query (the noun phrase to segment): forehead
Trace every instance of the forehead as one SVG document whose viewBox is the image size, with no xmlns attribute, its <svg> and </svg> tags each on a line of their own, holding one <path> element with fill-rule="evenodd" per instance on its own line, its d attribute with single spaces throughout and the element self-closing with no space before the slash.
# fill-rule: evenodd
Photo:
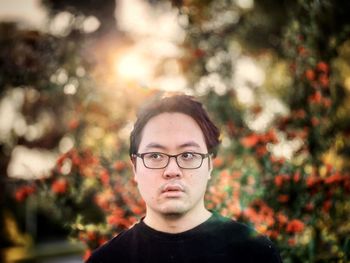
<svg viewBox="0 0 350 263">
<path fill-rule="evenodd" d="M 188 115 L 181 113 L 173 112 L 175 113 L 162 113 L 151 118 L 147 123 L 143 129 L 141 136 L 141 142 L 140 140 L 139 150 L 143 151 L 150 145 L 159 145 L 165 148 L 170 150 L 179 148 L 185 145 L 198 145 L 198 150 L 204 151 L 207 149 L 204 136 L 202 131 L 200 127 L 194 119 Z"/>
</svg>

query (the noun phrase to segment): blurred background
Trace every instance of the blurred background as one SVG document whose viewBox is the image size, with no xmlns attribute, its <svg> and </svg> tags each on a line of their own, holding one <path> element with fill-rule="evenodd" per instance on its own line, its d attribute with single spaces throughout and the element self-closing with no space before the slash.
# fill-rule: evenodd
<svg viewBox="0 0 350 263">
<path fill-rule="evenodd" d="M 128 140 L 138 107 L 155 99 L 179 92 L 195 96 L 203 103 L 221 130 L 221 145 L 206 198 L 207 208 L 251 225 L 271 238 L 278 247 L 284 262 L 350 262 L 350 55 L 350 2 L 343 0 L 284 0 L 280 1 L 264 0 L 84 0 L 0 0 L 0 236 L 1 262 L 83 262 L 93 250 L 121 231 L 138 221 L 143 215 L 145 210 L 132 177 L 128 155 Z"/>
</svg>

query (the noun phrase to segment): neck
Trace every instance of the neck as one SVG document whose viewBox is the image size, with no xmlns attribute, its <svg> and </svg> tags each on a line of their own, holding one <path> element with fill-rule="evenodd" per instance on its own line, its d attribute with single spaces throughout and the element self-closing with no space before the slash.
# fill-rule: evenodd
<svg viewBox="0 0 350 263">
<path fill-rule="evenodd" d="M 163 214 L 152 211 L 148 209 L 144 221 L 145 224 L 151 227 L 156 230 L 163 232 L 170 233 L 179 233 L 184 232 L 193 228 L 204 222 L 211 216 L 211 212 L 204 208 L 199 211 L 191 211 L 184 214 Z"/>
</svg>

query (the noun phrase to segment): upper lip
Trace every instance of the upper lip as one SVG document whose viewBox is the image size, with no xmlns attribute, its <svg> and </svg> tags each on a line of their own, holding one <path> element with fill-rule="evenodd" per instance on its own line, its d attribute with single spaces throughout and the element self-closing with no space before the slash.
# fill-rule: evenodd
<svg viewBox="0 0 350 263">
<path fill-rule="evenodd" d="M 175 191 L 184 191 L 184 187 L 180 184 L 176 184 L 178 183 L 174 184 L 167 184 L 162 187 L 162 192 Z"/>
</svg>

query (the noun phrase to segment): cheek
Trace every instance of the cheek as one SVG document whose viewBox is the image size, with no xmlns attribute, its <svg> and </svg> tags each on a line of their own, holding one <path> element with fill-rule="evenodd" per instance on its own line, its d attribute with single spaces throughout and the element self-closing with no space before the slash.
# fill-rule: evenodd
<svg viewBox="0 0 350 263">
<path fill-rule="evenodd" d="M 207 162 L 205 166 L 204 163 L 196 175 L 196 178 L 201 181 L 207 182 L 211 177 L 211 172 L 207 164 Z"/>
<path fill-rule="evenodd" d="M 157 186 L 156 183 L 153 178 L 146 173 L 142 171 L 141 172 L 142 168 L 136 172 L 135 179 L 137 183 L 138 188 L 140 192 L 143 197 L 151 196 L 155 194 L 157 190 Z"/>
<path fill-rule="evenodd" d="M 188 183 L 193 187 L 197 188 L 206 189 L 206 187 L 210 178 L 210 173 L 206 170 L 203 169 L 203 170 L 196 172 L 198 173 L 193 173 L 188 176 L 189 180 L 189 182 Z"/>
</svg>

